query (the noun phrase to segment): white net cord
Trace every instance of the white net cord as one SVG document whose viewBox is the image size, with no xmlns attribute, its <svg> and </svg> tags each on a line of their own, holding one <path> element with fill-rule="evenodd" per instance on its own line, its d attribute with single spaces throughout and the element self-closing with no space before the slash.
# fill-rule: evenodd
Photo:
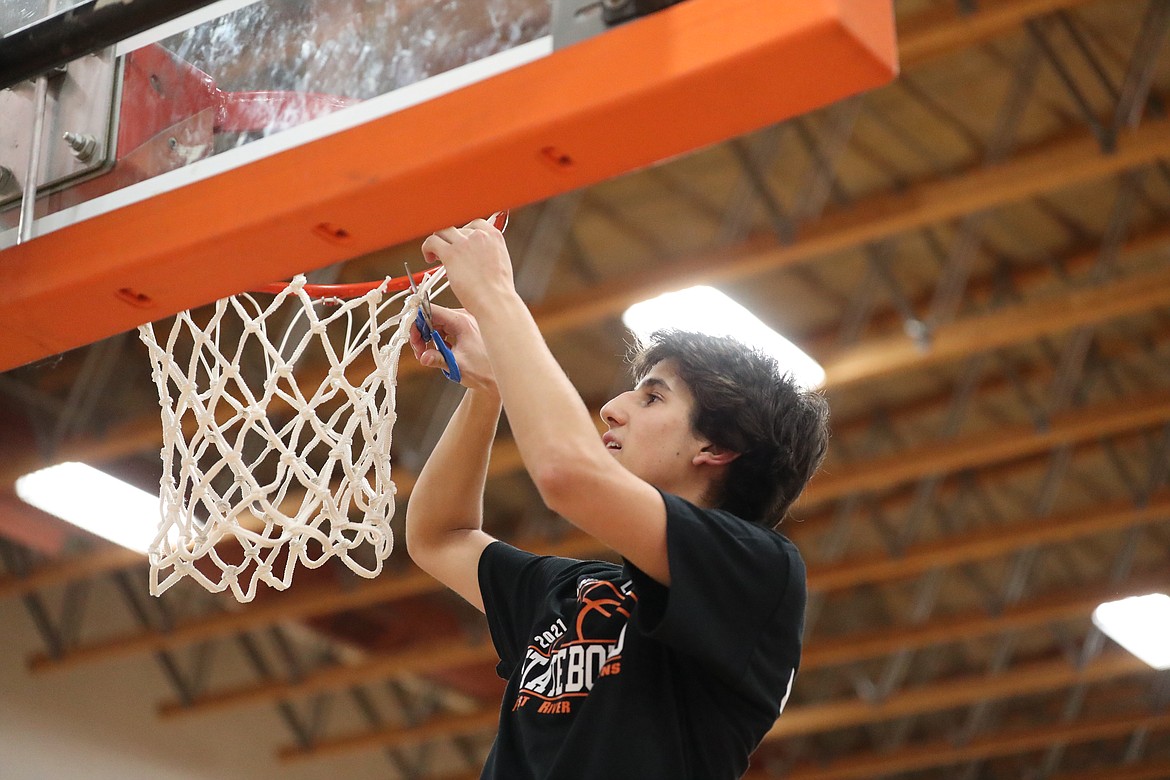
<svg viewBox="0 0 1170 780">
<path fill-rule="evenodd" d="M 138 329 L 148 349 L 162 412 L 161 523 L 149 551 L 151 595 L 159 595 L 187 575 L 213 593 L 229 589 L 240 602 L 252 601 L 261 582 L 279 590 L 289 587 L 297 562 L 314 569 L 335 557 L 360 576 L 375 577 L 393 548 L 392 521 L 396 489 L 389 471 L 399 357 L 424 294 L 436 294 L 446 286 L 441 268 L 421 282 L 419 294 L 386 292 L 385 283 L 359 299 L 315 303 L 305 290 L 306 279 L 299 275 L 265 307 L 248 293 L 219 300 L 208 323 L 197 325 L 190 312 L 179 313 L 162 345 L 150 323 Z M 321 352 L 329 370 L 310 379 L 293 371 L 308 351 Z M 356 383 L 346 376 L 355 365 L 364 374 Z"/>
</svg>

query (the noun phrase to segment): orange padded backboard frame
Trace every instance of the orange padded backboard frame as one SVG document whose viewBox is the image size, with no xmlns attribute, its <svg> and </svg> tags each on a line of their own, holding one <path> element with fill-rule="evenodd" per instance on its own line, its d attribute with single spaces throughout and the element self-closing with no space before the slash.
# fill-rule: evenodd
<svg viewBox="0 0 1170 780">
<path fill-rule="evenodd" d="M 890 81 L 898 69 L 892 0 L 689 0 L 455 92 L 51 232 L 0 253 L 0 371 L 55 354 L 254 286 L 324 266 L 503 208 L 531 203 L 751 131 Z"/>
</svg>

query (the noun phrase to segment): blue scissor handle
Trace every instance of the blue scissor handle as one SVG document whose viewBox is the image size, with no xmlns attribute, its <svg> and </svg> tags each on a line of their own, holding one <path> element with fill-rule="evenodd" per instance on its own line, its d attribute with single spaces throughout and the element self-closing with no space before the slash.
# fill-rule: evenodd
<svg viewBox="0 0 1170 780">
<path fill-rule="evenodd" d="M 430 327 L 421 308 L 417 311 L 416 324 L 423 341 L 431 340 L 438 351 L 443 355 L 447 368 L 442 370 L 445 377 L 456 383 L 461 382 L 461 373 L 453 354 L 438 332 Z"/>
</svg>

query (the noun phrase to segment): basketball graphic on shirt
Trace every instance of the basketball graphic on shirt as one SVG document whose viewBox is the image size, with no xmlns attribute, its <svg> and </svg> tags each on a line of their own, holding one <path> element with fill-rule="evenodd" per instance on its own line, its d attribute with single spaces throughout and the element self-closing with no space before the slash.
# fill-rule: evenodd
<svg viewBox="0 0 1170 780">
<path fill-rule="evenodd" d="M 616 638 L 631 616 L 633 605 L 637 598 L 632 594 L 623 593 L 616 583 L 591 579 L 585 579 L 578 584 L 578 601 L 581 605 L 576 620 L 576 633 L 579 640 L 611 640 Z"/>
</svg>

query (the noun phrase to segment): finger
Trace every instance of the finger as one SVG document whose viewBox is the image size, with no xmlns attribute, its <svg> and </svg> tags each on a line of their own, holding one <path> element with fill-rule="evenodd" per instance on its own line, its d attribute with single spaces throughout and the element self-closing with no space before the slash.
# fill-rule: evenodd
<svg viewBox="0 0 1170 780">
<path fill-rule="evenodd" d="M 412 323 L 409 333 L 409 342 L 416 359 L 420 357 L 425 345 L 421 335 L 418 330 L 417 323 Z"/>
<path fill-rule="evenodd" d="M 445 361 L 442 355 L 437 349 L 430 348 L 423 351 L 419 358 L 419 362 L 426 367 L 440 368 L 445 366 Z"/>
<path fill-rule="evenodd" d="M 463 231 L 459 228 L 453 226 L 441 229 L 432 234 L 450 243 L 452 243 L 463 235 Z"/>
<path fill-rule="evenodd" d="M 424 240 L 422 247 L 422 252 L 426 261 L 431 264 L 441 263 L 443 258 L 443 254 L 446 249 L 450 247 L 450 243 L 436 234 L 433 234 Z"/>
<path fill-rule="evenodd" d="M 453 309 L 432 304 L 431 311 L 431 320 L 434 327 L 449 345 L 453 347 L 458 343 L 461 337 L 473 331 L 477 326 L 473 317 L 464 309 Z"/>
<path fill-rule="evenodd" d="M 462 321 L 462 317 L 467 316 L 463 310 L 458 310 L 445 307 L 432 302 L 430 309 L 432 324 L 440 328 L 445 332 L 449 332 L 457 334 L 461 329 Z"/>
<path fill-rule="evenodd" d="M 493 235 L 502 235 L 502 230 L 492 221 L 484 219 L 475 219 L 466 226 L 467 230 L 478 230 Z"/>
</svg>

